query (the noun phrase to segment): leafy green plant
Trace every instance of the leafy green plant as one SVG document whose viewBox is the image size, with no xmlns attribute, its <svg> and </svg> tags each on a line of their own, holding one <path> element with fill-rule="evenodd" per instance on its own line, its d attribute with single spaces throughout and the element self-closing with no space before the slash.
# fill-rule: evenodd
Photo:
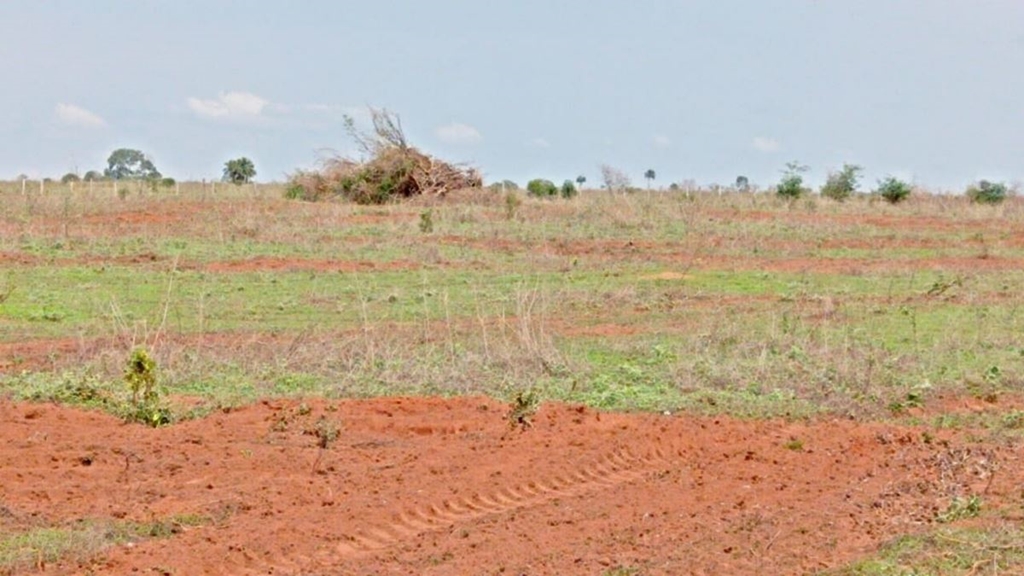
<svg viewBox="0 0 1024 576">
<path fill-rule="evenodd" d="M 981 513 L 982 501 L 980 497 L 976 495 L 972 495 L 968 497 L 954 497 L 945 511 L 938 514 L 936 520 L 941 523 L 951 523 L 959 520 L 977 517 Z"/>
<path fill-rule="evenodd" d="M 62 176 L 60 180 L 61 184 L 67 184 L 77 182 L 81 180 L 79 176 L 75 173 L 69 172 Z"/>
<path fill-rule="evenodd" d="M 170 410 L 160 404 L 159 391 L 157 385 L 156 364 L 144 348 L 137 348 L 132 353 L 128 361 L 124 374 L 124 379 L 131 393 L 130 402 L 123 415 L 127 420 L 140 422 L 157 427 L 171 422 Z"/>
<path fill-rule="evenodd" d="M 1008 187 L 1004 183 L 998 182 L 992 182 L 985 180 L 981 180 L 967 189 L 966 195 L 973 203 L 988 204 L 998 204 L 1003 202 L 1007 197 L 1009 193 Z"/>
<path fill-rule="evenodd" d="M 897 204 L 907 199 L 911 194 L 912 190 L 909 184 L 892 176 L 889 176 L 879 182 L 878 187 L 874 192 L 891 204 Z"/>
<path fill-rule="evenodd" d="M 559 193 L 559 187 L 549 180 L 537 178 L 529 181 L 527 185 L 527 191 L 529 195 L 540 198 L 551 198 L 557 196 Z"/>
<path fill-rule="evenodd" d="M 856 165 L 844 164 L 841 170 L 837 172 L 831 172 L 828 176 L 826 182 L 822 187 L 821 192 L 822 196 L 838 201 L 844 201 L 850 197 L 856 190 L 859 183 L 859 176 L 863 169 L 862 167 Z"/>
<path fill-rule="evenodd" d="M 799 198 L 805 194 L 807 190 L 804 186 L 803 174 L 808 171 L 809 168 L 794 161 L 787 164 L 783 174 L 783 178 L 776 187 L 776 192 L 778 196 L 790 200 L 794 200 Z"/>
</svg>

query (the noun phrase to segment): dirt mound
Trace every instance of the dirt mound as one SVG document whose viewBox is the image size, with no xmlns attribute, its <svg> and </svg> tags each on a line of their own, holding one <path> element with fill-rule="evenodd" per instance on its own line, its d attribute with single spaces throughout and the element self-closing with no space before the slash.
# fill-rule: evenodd
<svg viewBox="0 0 1024 576">
<path fill-rule="evenodd" d="M 849 561 L 897 534 L 926 529 L 956 490 L 985 492 L 986 507 L 1014 499 L 1022 475 L 1019 463 L 1008 448 L 968 446 L 951 432 L 836 421 L 808 424 L 601 413 L 565 405 L 544 405 L 526 433 L 508 428 L 504 405 L 479 397 L 449 400 L 402 398 L 339 402 L 268 402 L 159 430 L 122 424 L 106 416 L 45 405 L 0 404 L 0 494 L 6 517 L 20 526 L 85 518 L 154 519 L 189 514 L 216 519 L 171 536 L 118 547 L 84 565 L 69 561 L 45 567 L 47 573 L 60 574 L 91 568 L 102 573 L 149 572 L 249 574 L 371 573 L 379 574 L 599 574 L 618 567 L 635 567 L 645 574 L 799 574 Z M 983 463 L 997 458 L 1002 467 L 995 479 L 986 475 Z M 337 427 L 338 436 L 321 449 L 324 424 Z"/>
</svg>

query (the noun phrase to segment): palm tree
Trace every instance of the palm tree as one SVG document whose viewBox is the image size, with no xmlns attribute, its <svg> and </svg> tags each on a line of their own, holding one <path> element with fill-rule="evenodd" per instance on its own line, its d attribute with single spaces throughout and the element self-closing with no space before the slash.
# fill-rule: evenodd
<svg viewBox="0 0 1024 576">
<path fill-rule="evenodd" d="M 649 169 L 644 173 L 644 177 L 647 181 L 647 186 L 649 191 L 651 184 L 651 182 L 656 179 L 656 173 L 653 169 Z"/>
</svg>

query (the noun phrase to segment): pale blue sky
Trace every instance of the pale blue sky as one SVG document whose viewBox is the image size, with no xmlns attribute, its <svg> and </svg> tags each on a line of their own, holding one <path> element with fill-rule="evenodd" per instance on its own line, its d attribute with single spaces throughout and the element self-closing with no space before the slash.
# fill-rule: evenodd
<svg viewBox="0 0 1024 576">
<path fill-rule="evenodd" d="M 281 179 L 294 168 L 312 165 L 320 148 L 349 149 L 341 114 L 373 104 L 399 112 L 411 142 L 446 159 L 475 163 L 488 179 L 546 177 L 557 181 L 583 174 L 596 184 L 600 162 L 618 166 L 640 183 L 645 168 L 656 169 L 659 183 L 685 180 L 730 183 L 741 173 L 764 185 L 775 181 L 784 162 L 796 159 L 812 166 L 812 181 L 846 161 L 865 165 L 868 184 L 890 172 L 930 186 L 958 188 L 978 177 L 1012 180 L 1024 178 L 1024 0 L 516 0 L 348 1 L 166 0 L 4 0 L 0 6 L 0 178 L 102 168 L 111 149 L 124 146 L 143 149 L 164 173 L 180 178 L 217 178 L 225 159 L 246 154 L 256 162 L 260 180 Z"/>
</svg>

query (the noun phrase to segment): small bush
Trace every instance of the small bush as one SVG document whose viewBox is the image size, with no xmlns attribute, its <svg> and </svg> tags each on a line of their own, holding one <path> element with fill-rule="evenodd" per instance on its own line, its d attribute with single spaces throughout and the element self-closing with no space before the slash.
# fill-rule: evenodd
<svg viewBox="0 0 1024 576">
<path fill-rule="evenodd" d="M 569 199 L 574 197 L 579 193 L 573 181 L 569 180 L 565 180 L 560 190 L 561 197 L 565 199 Z"/>
<path fill-rule="evenodd" d="M 777 186 L 776 191 L 779 196 L 791 200 L 801 197 L 806 191 L 803 185 L 803 177 L 799 175 L 790 175 L 784 177 Z"/>
<path fill-rule="evenodd" d="M 821 190 L 822 196 L 838 201 L 844 201 L 850 197 L 856 190 L 859 182 L 859 174 L 863 170 L 860 166 L 845 164 L 839 172 L 831 172 Z"/>
<path fill-rule="evenodd" d="M 897 204 L 907 199 L 911 193 L 911 189 L 910 185 L 894 177 L 890 176 L 880 182 L 875 193 L 891 204 Z"/>
<path fill-rule="evenodd" d="M 1008 188 L 1004 183 L 998 182 L 991 182 L 986 180 L 982 180 L 967 189 L 966 195 L 973 203 L 990 204 L 998 204 L 1004 201 L 1008 195 Z"/>
<path fill-rule="evenodd" d="M 127 420 L 143 423 L 155 427 L 171 423 L 171 413 L 169 409 L 161 405 L 157 386 L 155 362 L 144 349 L 140 348 L 134 350 L 128 361 L 124 375 L 124 379 L 131 393 L 130 403 L 124 407 L 122 416 Z"/>
<path fill-rule="evenodd" d="M 783 172 L 783 177 L 776 188 L 776 192 L 779 196 L 788 200 L 794 200 L 799 198 L 805 194 L 807 190 L 804 186 L 804 182 L 802 174 L 808 170 L 808 167 L 795 162 L 789 162 Z"/>
<path fill-rule="evenodd" d="M 62 184 L 67 184 L 81 181 L 78 175 L 74 173 L 66 173 L 60 180 Z"/>
<path fill-rule="evenodd" d="M 160 180 L 160 185 L 165 188 L 173 188 L 176 184 L 176 180 L 171 177 L 165 177 Z"/>
<path fill-rule="evenodd" d="M 559 189 L 554 183 L 549 180 L 543 179 L 532 179 L 527 185 L 527 191 L 529 195 L 540 198 L 549 198 L 557 196 L 559 193 Z"/>
<path fill-rule="evenodd" d="M 103 179 L 103 175 L 99 171 L 93 170 L 89 170 L 91 171 L 86 172 L 83 178 L 84 181 L 88 182 L 95 181 L 99 181 Z"/>
</svg>

